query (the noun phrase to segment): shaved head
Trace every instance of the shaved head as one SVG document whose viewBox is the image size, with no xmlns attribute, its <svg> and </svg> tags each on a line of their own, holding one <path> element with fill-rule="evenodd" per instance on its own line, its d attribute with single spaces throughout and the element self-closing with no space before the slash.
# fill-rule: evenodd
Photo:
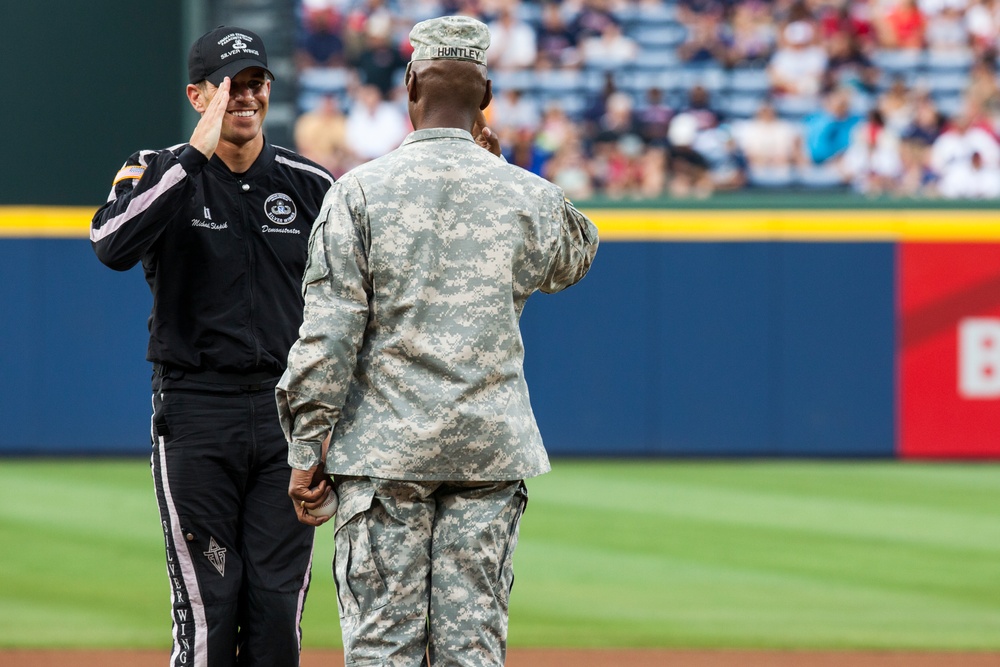
<svg viewBox="0 0 1000 667">
<path fill-rule="evenodd" d="M 470 129 L 480 110 L 488 105 L 492 96 L 491 83 L 488 78 L 486 67 L 476 62 L 448 59 L 412 61 L 408 71 L 407 84 L 411 119 L 416 129 L 438 121 L 442 117 L 461 116 L 463 124 L 454 126 Z M 466 126 L 464 118 L 469 118 Z"/>
</svg>

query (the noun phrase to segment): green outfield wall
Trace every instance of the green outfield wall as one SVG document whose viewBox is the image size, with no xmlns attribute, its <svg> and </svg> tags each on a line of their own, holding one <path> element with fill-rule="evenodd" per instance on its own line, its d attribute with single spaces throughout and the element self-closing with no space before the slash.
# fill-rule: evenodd
<svg viewBox="0 0 1000 667">
<path fill-rule="evenodd" d="M 159 148 L 179 142 L 186 102 L 183 94 L 186 70 L 183 60 L 182 2 L 75 2 L 35 0 L 3 3 L 3 27 L 4 79 L 9 96 L 0 114 L 4 131 L 3 158 L 0 163 L 0 205 L 24 204 L 71 205 L 99 203 L 107 196 L 112 176 L 129 155 L 139 148 Z"/>
</svg>

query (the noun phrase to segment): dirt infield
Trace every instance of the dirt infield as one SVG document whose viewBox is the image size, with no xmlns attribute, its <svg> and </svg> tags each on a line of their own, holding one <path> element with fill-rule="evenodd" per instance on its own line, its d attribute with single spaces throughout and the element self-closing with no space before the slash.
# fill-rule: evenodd
<svg viewBox="0 0 1000 667">
<path fill-rule="evenodd" d="M 1000 667 L 1000 653 L 866 652 L 748 651 L 740 650 L 647 650 L 603 649 L 581 650 L 541 649 L 511 649 L 506 667 Z M 164 651 L 58 651 L 0 650 L 0 667 L 167 667 L 168 653 Z M 341 651 L 309 650 L 303 656 L 301 667 L 335 667 L 344 664 Z"/>
</svg>

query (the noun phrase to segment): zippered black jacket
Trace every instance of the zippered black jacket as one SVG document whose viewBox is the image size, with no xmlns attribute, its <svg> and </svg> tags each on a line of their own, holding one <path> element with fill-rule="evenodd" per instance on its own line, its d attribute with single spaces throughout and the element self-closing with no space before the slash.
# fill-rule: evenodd
<svg viewBox="0 0 1000 667">
<path fill-rule="evenodd" d="M 285 367 L 288 351 L 297 337 L 303 309 L 301 286 L 310 232 L 333 178 L 325 169 L 293 152 L 266 142 L 260 155 L 245 174 L 233 174 L 217 155 L 210 160 L 188 143 L 157 151 L 145 150 L 133 154 L 117 174 L 107 203 L 96 212 L 91 225 L 91 243 L 99 259 L 113 269 L 125 271 L 141 260 L 153 299 L 147 360 L 188 373 L 279 376 Z"/>
</svg>

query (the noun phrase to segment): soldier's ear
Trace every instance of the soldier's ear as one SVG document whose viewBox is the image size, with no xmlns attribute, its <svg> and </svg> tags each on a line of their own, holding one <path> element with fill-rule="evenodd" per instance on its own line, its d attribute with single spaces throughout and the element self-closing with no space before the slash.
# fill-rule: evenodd
<svg viewBox="0 0 1000 667">
<path fill-rule="evenodd" d="M 486 88 L 483 99 L 479 107 L 480 110 L 485 110 L 491 102 L 492 98 L 492 84 L 491 80 L 487 79 L 486 84 Z"/>
<path fill-rule="evenodd" d="M 412 103 L 416 103 L 419 96 L 417 90 L 417 80 L 418 76 L 416 72 L 412 71 L 408 65 L 406 77 L 406 86 L 408 98 L 408 101 Z"/>
</svg>

